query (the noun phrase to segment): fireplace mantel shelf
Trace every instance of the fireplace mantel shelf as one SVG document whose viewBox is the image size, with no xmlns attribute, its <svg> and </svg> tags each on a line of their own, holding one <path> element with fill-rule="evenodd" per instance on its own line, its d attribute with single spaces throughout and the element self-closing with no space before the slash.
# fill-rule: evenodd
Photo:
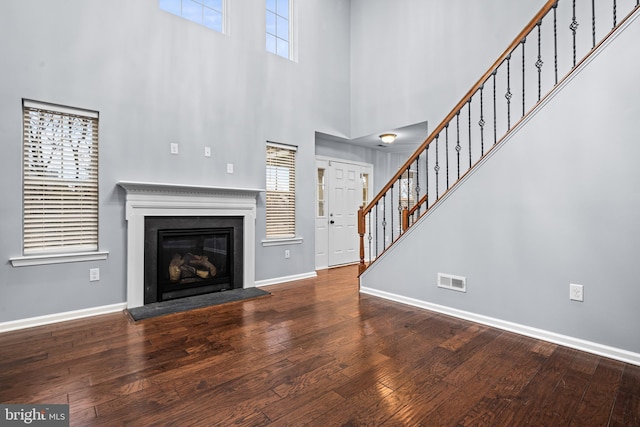
<svg viewBox="0 0 640 427">
<path fill-rule="evenodd" d="M 129 181 L 119 181 L 118 186 L 122 187 L 128 193 L 197 193 L 220 194 L 232 194 L 255 195 L 266 191 L 263 189 L 240 188 L 230 187 L 219 187 L 199 185 L 160 183 Z"/>
</svg>

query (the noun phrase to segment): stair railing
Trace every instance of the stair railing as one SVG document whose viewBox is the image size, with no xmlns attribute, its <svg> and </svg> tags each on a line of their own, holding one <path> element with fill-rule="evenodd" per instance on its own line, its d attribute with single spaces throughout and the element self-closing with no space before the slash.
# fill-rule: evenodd
<svg viewBox="0 0 640 427">
<path fill-rule="evenodd" d="M 535 110 L 583 63 L 640 9 L 640 0 L 600 0 L 596 1 L 548 0 L 540 10 L 487 71 L 456 105 L 369 204 L 358 211 L 358 231 L 360 243 L 360 273 L 396 242 L 411 226 L 454 188 L 458 183 Z M 622 7 L 629 12 L 620 19 Z"/>
</svg>

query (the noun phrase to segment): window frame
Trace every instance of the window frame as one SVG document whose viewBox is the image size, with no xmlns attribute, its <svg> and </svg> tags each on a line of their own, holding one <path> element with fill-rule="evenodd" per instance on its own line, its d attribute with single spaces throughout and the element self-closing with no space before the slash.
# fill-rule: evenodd
<svg viewBox="0 0 640 427">
<path fill-rule="evenodd" d="M 288 43 L 287 56 L 282 55 L 278 53 L 277 44 L 278 40 L 285 40 L 278 36 L 277 23 L 278 17 L 285 17 L 277 14 L 277 4 L 278 0 L 273 0 L 276 4 L 276 11 L 272 11 L 266 7 L 269 0 L 265 0 L 265 50 L 270 53 L 284 59 L 287 59 L 291 61 L 297 61 L 297 21 L 296 17 L 297 15 L 296 0 L 286 0 L 288 4 L 288 13 L 286 18 L 287 22 Z M 275 33 L 269 32 L 269 26 L 267 25 L 269 13 L 274 13 L 276 16 L 276 26 Z M 276 45 L 274 50 L 269 49 L 268 41 L 270 36 L 275 38 Z"/>
<path fill-rule="evenodd" d="M 108 252 L 99 250 L 99 112 L 24 99 L 22 103 L 22 197 L 23 201 L 22 224 L 22 256 L 9 259 L 13 266 L 20 266 L 107 259 Z M 46 163 L 33 161 L 34 153 L 46 159 Z M 49 222 L 43 219 L 51 216 L 55 211 L 59 220 Z M 50 224 L 54 225 L 56 239 L 47 240 L 52 234 Z M 35 221 L 39 221 L 43 226 L 28 227 Z M 37 212 L 38 200 L 44 211 Z M 43 134 L 48 140 L 43 142 Z"/>
<path fill-rule="evenodd" d="M 262 242 L 263 246 L 270 246 L 295 243 L 302 243 L 302 238 L 297 236 L 297 222 L 296 213 L 297 209 L 296 198 L 297 164 L 297 155 L 298 147 L 290 145 L 267 141 L 266 147 L 265 170 L 265 177 L 266 181 L 265 190 L 265 238 Z M 292 232 L 279 234 L 269 225 L 276 220 L 270 217 L 273 213 L 272 208 L 282 211 L 282 206 L 272 206 L 272 201 L 274 196 L 287 198 L 291 198 L 294 200 L 285 202 L 285 205 L 290 204 L 290 206 L 284 208 L 289 211 L 283 215 L 291 217 L 284 220 L 288 221 L 292 221 Z M 284 161 L 280 163 L 270 163 L 269 156 L 269 151 L 274 149 L 290 155 L 292 159 Z M 289 167 L 286 177 L 276 169 L 274 173 L 270 179 L 269 167 L 284 168 Z M 273 189 L 278 187 L 283 186 L 279 189 Z M 283 189 L 285 183 L 287 188 Z M 282 181 L 286 178 L 286 183 Z"/>
<path fill-rule="evenodd" d="M 163 6 L 162 4 L 163 0 L 158 0 L 158 6 L 160 10 L 194 23 L 221 34 L 226 34 L 228 31 L 228 24 L 227 20 L 228 10 L 228 0 L 220 0 L 221 5 L 221 9 L 219 10 L 206 4 L 206 0 L 173 0 L 180 3 L 180 13 Z M 183 3 L 187 1 L 195 3 L 202 7 L 202 20 L 195 20 L 184 14 L 184 7 Z M 204 13 L 207 9 L 211 10 L 220 14 L 220 29 L 216 27 L 207 25 L 205 24 Z"/>
</svg>

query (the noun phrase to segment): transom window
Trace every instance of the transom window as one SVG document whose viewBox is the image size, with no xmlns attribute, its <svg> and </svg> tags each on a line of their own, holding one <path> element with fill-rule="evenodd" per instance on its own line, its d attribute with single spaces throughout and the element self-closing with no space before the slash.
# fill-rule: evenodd
<svg viewBox="0 0 640 427">
<path fill-rule="evenodd" d="M 266 49 L 267 51 L 288 59 L 291 59 L 290 48 L 290 0 L 266 0 Z"/>
<path fill-rule="evenodd" d="M 94 251 L 98 250 L 98 112 L 88 111 L 24 100 L 23 105 L 23 244 L 24 254 Z"/>
<path fill-rule="evenodd" d="M 223 4 L 224 0 L 159 0 L 159 5 L 161 9 L 219 32 L 223 32 Z"/>
</svg>

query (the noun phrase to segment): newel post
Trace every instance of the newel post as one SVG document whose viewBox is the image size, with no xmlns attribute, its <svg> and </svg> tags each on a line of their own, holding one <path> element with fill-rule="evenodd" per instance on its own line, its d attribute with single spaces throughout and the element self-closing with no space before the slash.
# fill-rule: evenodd
<svg viewBox="0 0 640 427">
<path fill-rule="evenodd" d="M 358 223 L 359 245 L 360 246 L 359 251 L 360 260 L 359 265 L 359 275 L 366 269 L 365 262 L 364 239 L 365 229 L 365 225 L 364 212 L 362 206 L 358 210 L 358 214 L 357 219 Z"/>
<path fill-rule="evenodd" d="M 405 232 L 409 227 L 409 210 L 407 207 L 403 207 L 402 212 L 402 231 Z"/>
</svg>

